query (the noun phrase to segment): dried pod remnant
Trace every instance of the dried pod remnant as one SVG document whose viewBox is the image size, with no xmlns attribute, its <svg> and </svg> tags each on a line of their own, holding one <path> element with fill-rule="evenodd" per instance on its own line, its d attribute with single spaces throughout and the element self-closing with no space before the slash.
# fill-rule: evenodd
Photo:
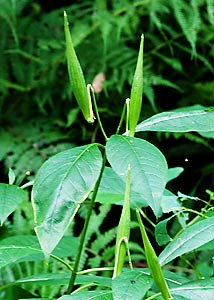
<svg viewBox="0 0 214 300">
<path fill-rule="evenodd" d="M 97 74 L 94 78 L 92 84 L 93 89 L 95 93 L 100 93 L 103 89 L 103 82 L 104 82 L 106 78 L 104 73 L 101 72 Z"/>
<path fill-rule="evenodd" d="M 65 11 L 64 14 L 64 25 L 66 44 L 66 52 L 68 68 L 70 82 L 71 84 L 72 90 L 74 94 L 80 108 L 87 122 L 92 123 L 94 122 L 94 115 L 93 113 L 91 100 L 88 96 L 87 89 L 84 77 L 81 66 L 76 55 L 76 53 L 73 46 L 71 35 L 69 29 L 67 15 Z"/>
</svg>

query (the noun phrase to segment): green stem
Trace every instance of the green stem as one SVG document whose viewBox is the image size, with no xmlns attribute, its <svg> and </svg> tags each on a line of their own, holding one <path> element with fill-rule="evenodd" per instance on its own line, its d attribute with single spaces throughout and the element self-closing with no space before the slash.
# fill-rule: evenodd
<svg viewBox="0 0 214 300">
<path fill-rule="evenodd" d="M 129 124 L 130 110 L 130 100 L 128 97 L 126 100 L 127 113 L 126 116 L 126 134 L 128 137 L 129 129 Z"/>
<path fill-rule="evenodd" d="M 140 213 L 144 218 L 145 219 L 155 228 L 156 226 L 147 216 L 141 209 L 140 212 Z"/>
<path fill-rule="evenodd" d="M 120 120 L 119 124 L 117 128 L 116 134 L 119 134 L 121 128 L 124 118 L 126 110 L 127 104 L 125 101 L 123 108 Z"/>
<path fill-rule="evenodd" d="M 73 268 L 69 265 L 71 264 L 69 264 L 65 261 L 62 259 L 52 254 L 49 256 L 63 264 L 64 265 L 69 269 L 67 270 L 73 271 Z"/>
<path fill-rule="evenodd" d="M 151 300 L 156 298 L 162 295 L 160 294 L 162 293 L 158 293 L 156 294 L 151 296 L 145 299 L 146 300 Z"/>
<path fill-rule="evenodd" d="M 79 246 L 78 250 L 77 255 L 70 280 L 68 287 L 67 294 L 69 294 L 73 291 L 74 285 L 78 270 L 78 268 L 82 252 L 87 231 L 90 219 L 94 205 L 96 197 L 99 187 L 103 173 L 106 162 L 106 153 L 104 153 L 103 159 L 102 166 L 99 177 L 95 185 L 94 189 L 90 203 L 87 214 L 83 229 L 81 234 Z"/>
<path fill-rule="evenodd" d="M 111 267 L 101 267 L 99 268 L 94 268 L 88 269 L 81 271 L 77 272 L 78 276 L 79 275 L 85 274 L 93 272 L 106 271 L 111 271 L 115 268 Z"/>
<path fill-rule="evenodd" d="M 98 109 L 96 101 L 96 99 L 93 88 L 91 84 L 88 84 L 87 86 L 88 94 L 89 98 L 90 96 L 90 90 L 92 94 L 93 105 L 94 105 L 95 114 L 97 118 L 101 131 L 104 137 L 106 142 L 107 142 L 108 138 L 105 132 L 100 118 Z"/>
</svg>

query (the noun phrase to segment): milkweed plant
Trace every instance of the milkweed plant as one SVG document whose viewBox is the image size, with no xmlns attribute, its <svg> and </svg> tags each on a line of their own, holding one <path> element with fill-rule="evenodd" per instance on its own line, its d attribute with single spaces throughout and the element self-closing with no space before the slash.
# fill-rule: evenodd
<svg viewBox="0 0 214 300">
<path fill-rule="evenodd" d="M 208 107 L 196 106 L 158 113 L 147 119 L 139 121 L 144 115 L 142 102 L 144 78 L 143 69 L 144 34 L 141 34 L 139 51 L 129 98 L 123 100 L 124 104 L 121 108 L 121 118 L 114 134 L 107 135 L 100 116 L 93 85 L 86 84 L 82 69 L 73 45 L 66 12 L 64 12 L 64 25 L 67 63 L 70 83 L 74 95 L 85 119 L 92 127 L 94 123 L 99 125 L 105 141 L 103 144 L 96 142 L 62 151 L 48 159 L 41 167 L 35 177 L 32 189 L 32 204 L 34 217 L 36 240 L 28 240 L 11 238 L 0 241 L 0 268 L 6 267 L 18 262 L 37 258 L 42 256 L 47 265 L 54 259 L 67 269 L 66 273 L 60 272 L 56 274 L 48 273 L 16 280 L 0 287 L 0 291 L 6 290 L 12 285 L 25 287 L 28 283 L 47 285 L 67 285 L 62 294 L 53 299 L 66 300 L 78 299 L 127 300 L 175 299 L 180 300 L 214 299 L 214 277 L 191 280 L 166 269 L 169 263 L 189 252 L 201 250 L 206 244 L 207 249 L 212 248 L 214 236 L 214 217 L 211 201 L 214 197 L 211 197 L 203 211 L 199 212 L 189 208 L 185 208 L 180 200 L 181 195 L 175 195 L 166 188 L 167 183 L 178 176 L 182 172 L 181 168 L 169 168 L 164 154 L 154 145 L 142 137 L 144 132 L 188 132 L 193 131 L 210 136 L 214 131 L 214 111 Z M 117 233 L 115 233 L 114 262 L 110 265 L 85 269 L 81 261 L 87 242 L 87 235 L 95 202 L 102 205 L 106 202 L 121 206 L 121 215 L 113 217 L 118 219 Z M 1 225 L 5 222 L 9 214 L 14 211 L 25 195 L 25 186 L 15 186 L 11 172 L 9 184 L 0 184 L 0 192 L 5 198 L 0 214 Z M 67 250 L 72 252 L 72 263 L 63 259 L 58 248 L 62 243 L 79 209 L 86 200 L 88 204 L 84 219 L 84 223 L 78 243 L 72 240 L 66 243 Z M 195 216 L 182 227 L 174 237 L 170 237 L 167 231 L 167 224 L 172 218 L 177 218 L 186 212 L 190 212 Z M 138 267 L 132 259 L 131 243 L 133 236 L 132 226 L 133 221 L 138 231 L 139 239 L 138 243 L 142 248 L 142 260 L 146 265 Z"/>
</svg>

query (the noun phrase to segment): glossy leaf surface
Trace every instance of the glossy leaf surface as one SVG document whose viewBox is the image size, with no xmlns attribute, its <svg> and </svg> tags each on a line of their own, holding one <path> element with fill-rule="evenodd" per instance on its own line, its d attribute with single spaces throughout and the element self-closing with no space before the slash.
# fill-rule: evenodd
<svg viewBox="0 0 214 300">
<path fill-rule="evenodd" d="M 214 239 L 214 217 L 210 217 L 208 218 L 200 221 L 194 224 L 190 227 L 188 227 L 176 238 L 169 244 L 166 247 L 162 252 L 159 257 L 159 261 L 161 265 L 165 265 L 166 264 L 175 258 L 193 250 L 196 249 L 202 245 L 205 244 Z"/>
<path fill-rule="evenodd" d="M 105 167 L 105 169 L 103 175 L 98 192 L 96 199 L 97 202 L 104 203 L 108 203 L 122 205 L 124 200 L 125 183 L 113 170 L 113 169 L 109 167 Z M 134 192 L 135 191 L 130 191 L 130 195 L 131 207 L 132 208 L 134 209 L 138 207 L 147 206 L 147 204 L 144 200 L 140 193 Z"/>
<path fill-rule="evenodd" d="M 0 184 L 0 226 L 2 226 L 5 221 L 10 214 L 14 211 L 15 211 L 19 204 L 24 200 L 28 201 L 27 200 L 27 196 L 28 197 L 26 192 L 17 186 L 16 185 L 12 185 L 1 183 Z"/>
<path fill-rule="evenodd" d="M 118 276 L 112 281 L 112 286 L 113 296 L 114 300 L 131 300 L 129 299 L 141 300 L 147 291 L 151 286 L 153 282 L 153 280 L 150 275 L 147 274 L 141 271 L 135 270 L 131 271 L 130 271 L 122 273 Z"/>
<path fill-rule="evenodd" d="M 171 290 L 172 295 L 174 300 L 213 300 L 214 294 L 214 278 L 209 278 L 211 279 L 204 279 L 196 281 L 183 284 L 181 286 Z"/>
<path fill-rule="evenodd" d="M 102 157 L 97 145 L 92 144 L 87 146 L 78 147 L 64 151 L 52 157 L 43 164 L 36 177 L 32 193 L 33 203 L 36 225 L 35 231 L 45 255 L 48 256 L 59 242 L 75 214 L 80 205 L 88 196 L 92 190 L 99 175 L 102 163 Z"/>
<path fill-rule="evenodd" d="M 42 250 L 36 237 L 37 236 L 27 235 L 26 236 L 20 235 L 9 237 L 4 239 L 0 241 L 0 269 L 4 267 L 13 263 L 27 261 L 39 261 L 44 260 L 44 256 Z M 79 242 L 78 238 L 71 236 L 65 236 L 56 247 L 53 252 L 54 255 L 61 258 L 65 257 L 69 254 L 75 256 Z M 72 247 L 69 246 L 72 245 Z"/>
<path fill-rule="evenodd" d="M 188 108 L 186 110 L 180 111 L 172 111 L 164 112 L 157 114 L 146 120 L 140 123 L 136 128 L 136 132 L 145 131 L 153 131 L 174 132 L 187 132 L 192 131 L 205 132 L 209 132 L 214 131 L 214 112 L 209 112 L 205 110 L 192 110 Z"/>
<path fill-rule="evenodd" d="M 153 145 L 145 140 L 118 135 L 114 135 L 108 140 L 106 150 L 107 154 L 107 158 L 113 169 L 120 178 L 125 182 L 127 177 L 127 169 L 129 164 L 131 168 L 131 191 L 140 193 L 146 203 L 151 207 L 157 217 L 161 212 L 160 202 L 168 177 L 168 172 L 166 160 L 162 153 Z"/>
</svg>

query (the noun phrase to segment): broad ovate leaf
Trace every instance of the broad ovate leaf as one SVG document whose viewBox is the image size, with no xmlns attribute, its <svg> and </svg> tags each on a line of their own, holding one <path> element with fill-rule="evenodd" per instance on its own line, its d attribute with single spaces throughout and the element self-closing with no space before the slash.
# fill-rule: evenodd
<svg viewBox="0 0 214 300">
<path fill-rule="evenodd" d="M 26 191 L 23 190 L 17 186 L 8 184 L 0 183 L 0 226 L 2 226 L 5 221 L 10 214 L 14 211 L 15 211 L 19 204 L 25 200 L 27 201 L 27 195 Z"/>
<path fill-rule="evenodd" d="M 34 210 L 35 221 L 36 225 L 35 230 L 40 243 L 46 257 L 50 256 L 49 255 L 58 243 L 64 234 L 81 203 L 85 200 L 93 189 L 99 175 L 102 163 L 102 156 L 96 144 L 91 144 L 66 150 L 53 156 L 42 165 L 36 177 L 32 192 L 32 198 Z"/>
<path fill-rule="evenodd" d="M 112 135 L 108 141 L 106 148 L 107 158 L 115 173 L 125 182 L 127 177 L 127 173 L 128 165 L 130 165 L 131 171 L 131 191 L 141 194 L 144 200 L 142 206 L 145 206 L 145 202 L 151 207 L 157 217 L 161 214 L 161 205 L 160 203 L 163 193 L 168 177 L 168 170 L 166 161 L 164 155 L 152 144 L 144 140 L 137 138 L 118 135 Z"/>
<path fill-rule="evenodd" d="M 145 131 L 152 131 L 173 132 L 185 132 L 196 131 L 201 133 L 206 132 L 214 132 L 214 112 L 206 110 L 196 109 L 187 108 L 186 110 L 178 111 L 173 111 L 163 112 L 155 115 L 145 120 L 139 124 L 136 128 L 136 132 Z"/>
<path fill-rule="evenodd" d="M 166 264 L 177 257 L 189 252 L 198 248 L 202 245 L 205 244 L 214 239 L 214 217 L 208 217 L 208 218 L 201 220 L 191 226 L 186 228 L 183 232 L 172 241 L 166 247 L 161 253 L 159 257 L 159 261 L 161 265 L 165 265 Z"/>
</svg>

